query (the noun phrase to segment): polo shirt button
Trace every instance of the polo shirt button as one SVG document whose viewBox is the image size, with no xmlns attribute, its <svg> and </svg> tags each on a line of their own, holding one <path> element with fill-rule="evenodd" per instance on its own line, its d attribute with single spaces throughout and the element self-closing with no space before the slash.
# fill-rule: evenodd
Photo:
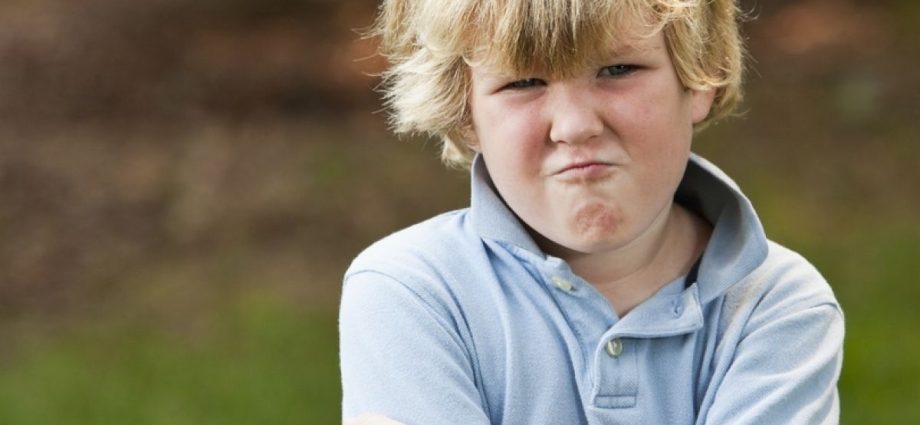
<svg viewBox="0 0 920 425">
<path fill-rule="evenodd" d="M 608 355 L 613 358 L 616 358 L 620 356 L 623 350 L 623 344 L 620 338 L 613 338 L 606 343 L 605 349 Z"/>
<path fill-rule="evenodd" d="M 576 288 L 569 280 L 564 278 L 560 276 L 551 276 L 551 280 L 557 288 L 566 292 L 573 292 Z"/>
</svg>

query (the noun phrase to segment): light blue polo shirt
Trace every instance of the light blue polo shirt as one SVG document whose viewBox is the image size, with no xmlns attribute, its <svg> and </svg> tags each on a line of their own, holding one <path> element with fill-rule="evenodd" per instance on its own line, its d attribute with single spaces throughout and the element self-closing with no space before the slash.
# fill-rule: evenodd
<svg viewBox="0 0 920 425">
<path fill-rule="evenodd" d="M 602 295 L 572 271 L 563 260 L 544 254 L 492 188 L 484 162 L 477 157 L 472 170 L 472 200 L 470 208 L 443 214 L 382 239 L 359 255 L 346 273 L 340 313 L 340 352 L 343 392 L 343 419 L 366 413 L 382 414 L 409 425 L 464 424 L 837 424 L 839 411 L 836 385 L 842 364 L 843 316 L 828 284 L 806 259 L 766 239 L 754 210 L 735 184 L 711 163 L 693 155 L 676 196 L 678 202 L 701 215 L 714 226 L 695 278 L 674 280 L 621 319 Z"/>
</svg>

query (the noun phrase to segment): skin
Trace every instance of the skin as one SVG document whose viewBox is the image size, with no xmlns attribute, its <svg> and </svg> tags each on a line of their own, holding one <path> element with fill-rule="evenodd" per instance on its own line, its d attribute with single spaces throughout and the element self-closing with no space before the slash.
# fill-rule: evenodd
<svg viewBox="0 0 920 425">
<path fill-rule="evenodd" d="M 662 33 L 646 38 L 634 38 L 612 49 L 613 53 L 595 59 L 596 66 L 556 80 L 545 76 L 509 76 L 489 66 L 488 57 L 471 66 L 471 90 L 470 104 L 475 140 L 471 145 L 482 155 L 499 194 L 530 230 L 533 237 L 546 253 L 566 260 L 573 270 L 604 294 L 621 317 L 667 283 L 686 273 L 700 253 L 709 235 L 708 223 L 673 202 L 673 196 L 685 170 L 690 152 L 693 125 L 706 117 L 713 101 L 714 90 L 689 90 L 681 85 L 669 56 Z"/>
</svg>

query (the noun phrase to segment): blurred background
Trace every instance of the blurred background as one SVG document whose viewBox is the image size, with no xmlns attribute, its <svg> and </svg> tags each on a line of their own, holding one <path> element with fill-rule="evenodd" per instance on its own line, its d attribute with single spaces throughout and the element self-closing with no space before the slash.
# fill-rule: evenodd
<svg viewBox="0 0 920 425">
<path fill-rule="evenodd" d="M 350 259 L 366 245 L 396 229 L 468 202 L 467 176 L 440 167 L 432 140 L 399 140 L 388 133 L 372 74 L 382 69 L 373 40 L 360 40 L 355 30 L 371 24 L 376 1 L 294 0 L 0 0 L 0 424 L 148 424 L 339 423 L 336 317 L 340 278 Z M 716 125 L 699 134 L 694 148 L 726 169 L 750 195 L 772 237 L 809 257 L 831 282 L 846 312 L 848 331 L 841 388 L 842 423 L 920 423 L 920 340 L 917 333 L 920 266 L 920 77 L 920 2 L 909 0 L 772 0 L 741 2 L 756 18 L 743 26 L 753 58 L 743 116 Z"/>
</svg>

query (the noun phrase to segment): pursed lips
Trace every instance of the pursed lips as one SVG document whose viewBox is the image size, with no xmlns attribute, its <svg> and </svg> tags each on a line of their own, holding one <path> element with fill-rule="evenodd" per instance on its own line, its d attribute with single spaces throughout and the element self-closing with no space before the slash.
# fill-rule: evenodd
<svg viewBox="0 0 920 425">
<path fill-rule="evenodd" d="M 590 160 L 588 161 L 575 161 L 567 164 L 556 171 L 552 176 L 560 177 L 564 179 L 591 180 L 602 178 L 608 176 L 616 166 L 612 163 L 603 161 Z"/>
</svg>

